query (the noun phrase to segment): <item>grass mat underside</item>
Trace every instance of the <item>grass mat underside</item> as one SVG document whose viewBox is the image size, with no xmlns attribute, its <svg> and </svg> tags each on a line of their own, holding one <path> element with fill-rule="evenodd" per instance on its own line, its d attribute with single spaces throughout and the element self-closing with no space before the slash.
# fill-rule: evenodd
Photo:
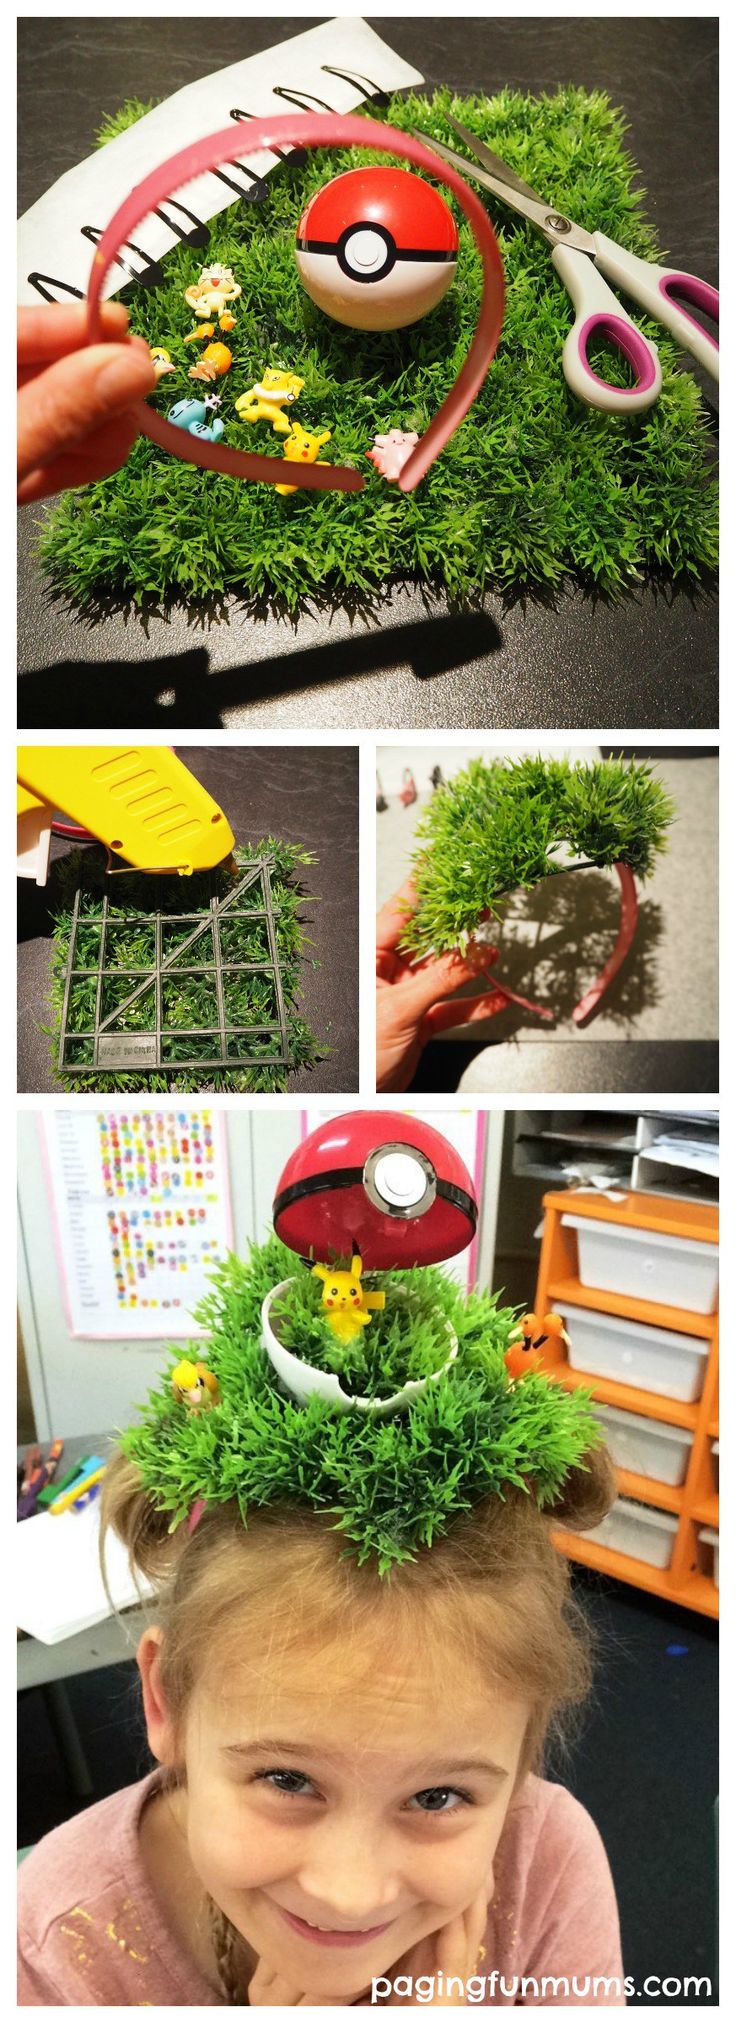
<svg viewBox="0 0 736 2023">
<path fill-rule="evenodd" d="M 362 470 L 364 493 L 279 496 L 269 487 L 187 467 L 139 437 L 122 472 L 64 496 L 42 527 L 40 556 L 55 585 L 84 607 L 105 596 L 146 607 L 180 597 L 195 603 L 232 591 L 251 609 L 268 602 L 294 613 L 306 600 L 363 602 L 394 580 L 418 580 L 459 600 L 491 589 L 504 594 L 557 589 L 567 578 L 612 596 L 649 576 L 694 581 L 713 571 L 717 552 L 717 511 L 708 410 L 675 342 L 631 304 L 636 321 L 659 348 L 664 388 L 654 408 L 622 417 L 591 410 L 567 390 L 560 355 L 574 312 L 541 236 L 488 195 L 484 197 L 498 235 L 506 277 L 506 313 L 499 349 L 471 412 L 414 494 L 405 497 L 365 459 L 375 434 L 397 427 L 422 433 L 448 392 L 467 352 L 480 301 L 481 267 L 469 229 L 455 206 L 461 242 L 457 279 L 441 304 L 419 324 L 395 333 L 359 333 L 332 323 L 306 296 L 298 277 L 292 244 L 306 199 L 339 171 L 389 157 L 354 151 L 312 151 L 301 169 L 280 163 L 269 177 L 266 204 L 236 203 L 212 220 L 207 252 L 179 246 L 165 257 L 165 288 L 124 290 L 133 329 L 169 350 L 178 371 L 162 380 L 153 399 L 161 411 L 208 390 L 186 376 L 201 347 L 183 343 L 194 322 L 182 295 L 208 259 L 231 266 L 243 289 L 229 338 L 235 364 L 217 385 L 228 444 L 279 455 L 284 442 L 264 423 L 242 424 L 233 402 L 271 363 L 299 372 L 306 384 L 291 417 L 310 430 L 333 429 L 325 458 Z M 479 134 L 551 203 L 588 229 L 601 231 L 642 257 L 662 258 L 624 142 L 627 122 L 604 95 L 570 87 L 540 98 L 505 90 L 494 97 L 398 96 L 388 106 L 387 121 L 457 145 L 448 110 Z M 593 366 L 615 380 L 619 361 L 604 350 L 592 353 Z"/>
<path fill-rule="evenodd" d="M 315 862 L 310 852 L 269 837 L 250 849 L 235 852 L 229 864 L 190 877 L 106 876 L 104 855 L 99 851 L 72 851 L 57 864 L 63 903 L 56 916 L 52 950 L 50 1039 L 54 1069 L 61 1085 L 76 1092 L 187 1092 L 288 1093 L 290 1071 L 312 1067 L 329 1052 L 295 1009 L 306 948 L 311 946 L 298 912 L 306 897 L 299 870 Z M 170 1067 L 164 1070 L 66 1074 L 59 1064 L 61 1018 L 75 894 L 81 892 L 80 919 L 76 938 L 75 969 L 95 966 L 103 899 L 108 899 L 108 946 L 102 1013 L 107 1014 L 126 998 L 140 978 L 130 974 L 152 960 L 152 929 L 137 924 L 142 914 L 189 915 L 209 907 L 211 893 L 223 900 L 257 857 L 268 858 L 289 1056 L 289 1068 L 268 1059 L 278 1049 L 273 1039 L 251 1035 L 242 1045 L 254 1064 L 225 1070 Z M 206 966 L 211 953 L 201 940 L 194 960 L 202 964 L 202 975 L 180 974 L 170 968 L 164 992 L 164 1017 L 176 1055 L 176 1033 L 211 1025 L 217 1018 L 213 979 Z M 272 975 L 223 972 L 228 1022 L 239 1025 L 273 1020 L 275 1013 Z M 245 964 L 268 961 L 263 923 L 225 914 L 220 917 L 224 962 Z M 92 1042 L 80 1036 L 94 1024 L 95 978 L 75 976 L 71 986 L 66 1030 L 79 1063 L 93 1059 Z M 115 1030 L 138 1032 L 152 1025 L 153 988 L 120 1013 Z M 212 1040 L 182 1040 L 180 1052 L 189 1061 L 212 1054 Z M 260 903 L 246 892 L 243 908 Z M 171 947 L 176 923 L 166 929 Z"/>
</svg>

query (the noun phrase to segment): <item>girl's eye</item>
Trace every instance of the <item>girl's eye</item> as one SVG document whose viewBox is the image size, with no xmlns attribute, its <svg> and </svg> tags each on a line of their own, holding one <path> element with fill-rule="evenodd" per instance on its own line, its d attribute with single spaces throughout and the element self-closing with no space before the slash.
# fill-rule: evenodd
<svg viewBox="0 0 736 2023">
<path fill-rule="evenodd" d="M 462 1805 L 470 1805 L 473 1801 L 468 1793 L 456 1787 L 433 1787 L 415 1795 L 410 1804 L 426 1815 L 444 1817 L 459 1810 Z M 286 1798 L 296 1798 L 306 1795 L 301 1787 L 309 1786 L 310 1781 L 305 1774 L 290 1770 L 276 1770 L 257 1772 L 255 1781 L 265 1782 L 270 1788 Z M 450 1806 L 443 1802 L 452 1797 L 459 1802 Z M 426 1805 L 421 1801 L 430 1801 Z"/>
<path fill-rule="evenodd" d="M 418 1801 L 427 1800 L 431 1802 L 426 1806 L 420 1805 L 420 1810 L 425 1810 L 431 1814 L 442 1816 L 458 1810 L 459 1806 L 454 1805 L 450 1807 L 437 1802 L 453 1797 L 459 1800 L 461 1805 L 471 1803 L 469 1795 L 455 1787 L 434 1787 L 415 1795 Z"/>
</svg>

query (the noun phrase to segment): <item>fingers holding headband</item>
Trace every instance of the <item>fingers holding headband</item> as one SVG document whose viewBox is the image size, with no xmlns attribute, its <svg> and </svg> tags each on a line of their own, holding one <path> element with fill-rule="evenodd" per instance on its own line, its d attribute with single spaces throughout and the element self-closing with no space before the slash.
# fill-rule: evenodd
<svg viewBox="0 0 736 2023">
<path fill-rule="evenodd" d="M 363 147 L 400 157 L 451 189 L 468 219 L 483 266 L 483 287 L 479 317 L 467 356 L 450 392 L 403 466 L 398 482 L 404 493 L 415 489 L 467 413 L 482 384 L 498 344 L 503 317 L 504 275 L 496 238 L 482 203 L 459 173 L 410 136 L 359 115 L 307 115 L 261 117 L 248 121 L 248 154 L 283 147 Z M 125 198 L 100 239 L 89 280 L 87 342 L 99 342 L 102 287 L 118 252 L 144 218 L 190 180 L 243 156 L 243 135 L 228 127 L 183 149 L 153 171 Z M 203 467 L 241 478 L 276 483 L 284 481 L 284 459 L 251 454 L 188 435 L 142 401 L 132 405 L 141 432 L 173 455 Z M 349 467 L 295 464 L 289 466 L 289 483 L 301 488 L 330 491 L 362 491 L 363 476 Z"/>
</svg>

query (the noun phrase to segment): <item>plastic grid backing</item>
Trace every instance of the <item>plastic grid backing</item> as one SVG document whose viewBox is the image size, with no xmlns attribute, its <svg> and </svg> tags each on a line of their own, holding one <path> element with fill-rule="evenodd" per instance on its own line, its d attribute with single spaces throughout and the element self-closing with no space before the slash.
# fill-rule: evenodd
<svg viewBox="0 0 736 2023">
<path fill-rule="evenodd" d="M 81 891 L 75 894 L 69 949 L 64 975 L 59 1066 L 68 1075 L 86 1075 L 124 1069 L 173 1071 L 270 1065 L 289 1066 L 288 1034 L 275 928 L 276 911 L 271 892 L 269 859 L 258 858 L 224 899 L 212 895 L 208 909 L 169 915 L 157 909 L 148 914 L 110 915 L 108 897 L 104 896 L 101 915 L 84 915 L 80 913 Z M 188 976 L 212 980 L 217 1001 L 218 1024 L 167 1028 L 164 1016 L 164 982 Z M 272 976 L 278 1015 L 276 1023 L 235 1025 L 227 1018 L 224 983 L 226 977 L 246 974 Z M 265 921 L 269 952 L 269 961 L 240 963 L 222 959 L 220 924 L 223 916 L 251 924 Z M 115 928 L 129 930 L 154 927 L 155 957 L 146 967 L 119 968 L 110 961 Z M 95 1023 L 87 1028 L 68 1029 L 75 983 L 90 978 L 95 980 Z M 148 992 L 153 992 L 153 1015 L 150 1027 L 127 1032 L 118 1028 L 121 1016 Z M 211 1037 L 214 1041 L 210 1056 L 190 1059 L 168 1056 L 167 1041 Z M 91 968 L 75 963 L 79 929 L 100 927 L 98 959 Z M 132 989 L 111 1011 L 102 1016 L 104 987 L 111 979 L 131 981 Z M 212 958 L 201 964 L 183 964 L 181 958 L 211 933 Z M 276 1035 L 280 1049 L 257 1057 L 247 1050 L 247 1039 Z M 189 924 L 191 932 L 164 954 L 165 928 Z M 247 908 L 239 904 L 245 893 L 258 883 L 263 905 Z M 90 1040 L 94 1043 L 91 1061 L 78 1058 Z M 245 1049 L 228 1050 L 242 1038 Z"/>
</svg>

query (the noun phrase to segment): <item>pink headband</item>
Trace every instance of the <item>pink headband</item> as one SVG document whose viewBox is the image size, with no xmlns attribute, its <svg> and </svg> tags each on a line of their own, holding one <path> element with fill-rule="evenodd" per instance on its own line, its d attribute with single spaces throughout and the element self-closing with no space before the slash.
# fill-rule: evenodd
<svg viewBox="0 0 736 2023">
<path fill-rule="evenodd" d="M 290 145 L 297 147 L 358 146 L 397 155 L 452 189 L 470 224 L 483 265 L 483 289 L 480 311 L 470 350 L 450 392 L 401 470 L 398 482 L 401 490 L 410 493 L 419 483 L 467 413 L 482 384 L 499 340 L 504 306 L 503 270 L 495 235 L 482 203 L 460 175 L 412 137 L 363 116 L 318 115 L 261 117 L 248 122 L 248 153 Z M 93 262 L 89 283 L 87 336 L 90 343 L 99 341 L 101 288 L 118 251 L 141 220 L 191 179 L 243 156 L 243 135 L 230 127 L 186 147 L 148 175 L 122 203 L 101 238 Z M 170 453 L 198 465 L 244 479 L 283 483 L 284 459 L 245 453 L 186 434 L 142 401 L 131 404 L 141 432 Z M 348 467 L 292 464 L 289 468 L 289 483 L 310 490 L 360 491 L 365 483 L 359 472 Z"/>
</svg>

